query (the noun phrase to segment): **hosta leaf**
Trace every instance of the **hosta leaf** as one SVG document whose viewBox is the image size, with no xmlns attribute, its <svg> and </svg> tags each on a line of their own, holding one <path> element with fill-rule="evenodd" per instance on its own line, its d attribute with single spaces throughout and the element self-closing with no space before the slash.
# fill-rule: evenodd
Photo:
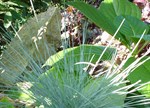
<svg viewBox="0 0 150 108">
<path fill-rule="evenodd" d="M 13 10 L 9 11 L 13 14 L 12 17 L 13 19 L 17 19 L 21 20 L 21 15 L 15 11 Z"/>
<path fill-rule="evenodd" d="M 123 19 L 125 18 L 125 21 L 122 26 L 120 30 L 120 32 L 126 36 L 129 42 L 132 38 L 132 37 L 136 37 L 138 35 L 142 35 L 144 31 L 145 30 L 146 30 L 146 34 L 145 32 L 146 35 L 149 29 L 147 25 L 143 22 L 136 18 L 131 16 L 123 16 L 125 17 L 121 16 L 118 16 L 114 21 L 114 26 L 115 24 L 117 28 L 118 27 Z M 133 38 L 133 42 L 137 42 L 134 40 Z"/>
<path fill-rule="evenodd" d="M 71 61 L 72 59 L 72 58 L 77 61 L 74 61 L 73 63 L 82 61 L 87 62 L 89 62 L 93 55 L 95 57 L 92 60 L 93 63 L 95 63 L 98 59 L 101 54 L 105 48 L 106 47 L 101 46 L 89 45 L 81 45 L 81 46 L 70 48 L 67 49 L 59 52 L 54 55 L 51 56 L 47 61 L 45 65 L 49 65 L 52 66 L 56 64 L 56 65 L 63 64 L 64 62 L 64 57 L 67 61 Z M 102 57 L 102 60 L 111 60 L 112 57 L 115 52 L 115 49 L 113 48 L 108 48 Z M 84 59 L 82 60 L 81 61 L 81 56 Z"/>
<path fill-rule="evenodd" d="M 100 27 L 109 33 L 109 34 L 114 35 L 114 34 L 121 23 L 121 20 L 122 22 L 123 18 L 118 22 L 117 21 L 117 25 L 114 23 L 113 23 L 117 16 L 127 16 L 129 15 L 138 19 L 142 18 L 141 17 L 141 13 L 137 6 L 130 2 L 126 0 L 104 0 L 101 4 L 99 8 L 97 9 L 91 6 L 90 5 L 83 2 L 69 2 L 68 4 L 73 6 L 78 9 L 88 18 L 98 26 Z M 138 23 L 134 21 L 132 24 L 133 19 L 132 19 L 127 23 L 132 23 L 130 27 L 129 26 L 126 22 L 125 27 L 126 25 L 125 32 L 123 30 L 117 33 L 116 38 L 120 40 L 121 42 L 127 46 L 130 46 L 131 44 L 130 39 L 127 38 L 133 36 L 133 34 L 139 34 L 134 32 L 138 31 L 138 32 L 140 31 L 136 30 L 138 28 L 133 28 L 135 27 L 136 27 L 135 23 Z M 136 31 L 129 30 L 131 31 L 127 32 L 128 30 L 128 26 L 129 28 L 130 29 L 136 29 L 134 30 Z M 132 28 L 132 25 L 134 27 Z M 126 36 L 128 37 L 125 37 Z"/>
<path fill-rule="evenodd" d="M 124 15 L 122 16 L 126 15 L 125 16 L 129 15 L 139 19 L 141 18 L 141 13 L 138 7 L 132 3 L 127 0 L 113 0 L 113 3 L 115 11 L 117 15 L 117 16 Z"/>
<path fill-rule="evenodd" d="M 139 80 L 143 81 L 141 82 L 144 83 L 150 81 L 150 74 L 149 76 L 150 72 L 150 67 L 149 69 L 150 64 L 150 60 L 147 60 L 147 61 L 134 70 L 128 77 L 129 80 L 133 83 Z M 133 58 L 135 57 L 131 57 L 128 61 L 126 65 L 128 66 L 137 59 Z"/>
<path fill-rule="evenodd" d="M 125 21 L 122 26 L 120 30 L 121 33 L 127 35 L 129 37 L 134 35 L 132 28 L 130 24 L 127 20 L 126 18 Z M 117 28 L 119 26 L 121 22 L 124 18 L 123 16 L 119 16 L 117 17 L 116 17 L 114 21 L 114 24 Z"/>
<path fill-rule="evenodd" d="M 73 6 L 79 10 L 88 18 L 89 18 L 90 21 L 94 22 L 97 26 L 101 27 L 101 28 L 109 33 L 109 34 L 114 35 L 115 31 L 116 33 L 117 27 L 114 26 L 113 21 L 116 15 L 114 12 L 114 10 L 111 0 L 107 0 L 103 2 L 99 8 L 100 9 L 97 9 L 88 4 L 87 4 L 84 2 L 69 2 L 68 4 Z M 122 35 L 118 32 L 116 37 L 126 45 L 128 44 L 128 43 L 123 35 Z"/>
<path fill-rule="evenodd" d="M 140 91 L 144 96 L 145 94 L 145 96 L 150 98 L 150 84 L 148 84 L 143 87 L 142 88 Z"/>
<path fill-rule="evenodd" d="M 149 29 L 147 25 L 148 24 L 146 24 L 138 19 L 134 17 L 130 16 L 125 16 L 126 20 L 128 21 L 132 28 L 132 30 L 134 34 L 134 35 L 138 35 L 143 33 L 144 31 L 145 29 L 146 31 L 146 35 Z"/>
<path fill-rule="evenodd" d="M 126 40 L 130 43 L 128 44 L 131 44 L 131 37 L 129 36 L 133 36 L 133 33 L 132 28 L 128 21 L 127 22 L 126 18 L 122 26 L 119 31 L 120 32 L 125 35 L 123 36 L 126 36 Z M 120 24 L 124 18 L 123 16 L 119 16 L 117 17 L 116 17 L 114 21 L 114 25 L 117 27 L 119 27 Z"/>
<path fill-rule="evenodd" d="M 113 29 L 113 30 L 112 34 L 111 32 L 108 32 L 113 35 L 113 34 L 117 29 L 117 27 L 114 27 L 114 25 L 112 23 L 113 20 L 115 19 L 116 15 L 115 11 L 113 7 L 113 5 L 111 1 L 112 0 L 107 0 L 103 1 L 98 9 L 98 13 L 99 12 L 101 16 L 99 17 L 105 18 L 104 21 L 105 22 L 106 20 L 107 24 L 108 22 L 110 27 L 106 27 L 106 31 L 110 31 L 109 29 Z M 100 27 L 104 25 L 105 24 L 101 24 L 101 26 Z M 106 17 L 103 17 L 104 16 Z M 100 23 L 100 20 L 99 21 Z"/>
<path fill-rule="evenodd" d="M 145 83 L 150 81 L 150 70 L 149 65 L 150 67 L 150 59 L 148 60 L 140 66 L 137 68 L 131 73 L 129 75 L 127 78 L 131 83 L 134 83 L 140 80 L 141 80 L 141 83 Z M 145 95 L 145 96 L 150 97 L 150 91 L 149 93 L 150 89 L 150 84 L 148 84 L 144 86 L 143 89 L 142 89 L 139 91 Z M 126 64 L 125 67 L 128 66 L 136 60 L 135 58 L 131 57 Z M 148 57 L 144 58 L 143 60 L 147 58 Z"/>
<path fill-rule="evenodd" d="M 114 35 L 114 34 L 119 26 L 123 20 L 123 18 L 121 22 L 119 22 L 120 24 L 116 26 L 115 24 L 112 24 L 114 20 L 115 20 L 117 15 L 114 9 L 113 2 L 112 0 L 107 0 L 103 1 L 98 9 L 99 13 L 105 15 L 107 19 L 104 20 L 107 21 L 109 23 L 110 23 L 112 29 L 113 27 L 113 33 L 109 32 L 110 30 L 110 28 L 107 29 L 103 29 L 106 30 L 109 34 Z M 128 45 L 130 45 L 129 41 L 128 41 L 124 35 L 119 32 L 118 32 L 116 36 L 116 38 L 120 40 L 123 44 Z"/>
<path fill-rule="evenodd" d="M 150 34 L 150 24 L 149 26 L 148 24 L 149 28 L 148 34 Z"/>
<path fill-rule="evenodd" d="M 73 6 L 79 10 L 88 18 L 98 26 L 104 28 L 102 29 L 107 29 L 108 31 L 108 28 L 111 34 L 115 32 L 114 31 L 113 29 L 115 28 L 112 28 L 113 24 L 112 26 L 109 20 L 110 19 L 107 19 L 105 15 L 102 15 L 105 13 L 100 13 L 97 9 L 90 5 L 85 3 L 86 2 L 69 2 L 68 4 Z"/>
<path fill-rule="evenodd" d="M 144 35 L 142 39 L 142 40 L 149 41 L 150 41 L 150 34 L 146 35 Z M 134 39 L 132 40 L 139 40 L 141 37 L 141 35 L 138 35 L 130 37 Z"/>
</svg>

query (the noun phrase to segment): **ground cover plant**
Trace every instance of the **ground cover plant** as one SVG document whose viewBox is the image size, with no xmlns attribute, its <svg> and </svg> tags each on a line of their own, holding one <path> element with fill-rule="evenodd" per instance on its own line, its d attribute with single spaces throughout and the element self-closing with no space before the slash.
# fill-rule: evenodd
<svg viewBox="0 0 150 108">
<path fill-rule="evenodd" d="M 0 87 L 0 107 L 15 108 L 17 107 L 22 108 L 31 107 L 48 108 L 112 108 L 139 108 L 137 107 L 146 108 L 150 107 L 149 90 L 147 85 L 150 83 L 148 73 L 150 72 L 148 69 L 149 63 L 149 59 L 150 48 L 138 58 L 134 57 L 138 53 L 137 49 L 141 41 L 148 43 L 149 41 L 145 34 L 149 35 L 147 30 L 149 30 L 147 25 L 139 20 L 136 15 L 129 16 L 131 19 L 121 14 L 126 12 L 121 8 L 118 15 L 113 19 L 115 23 L 107 28 L 106 25 L 100 22 L 104 20 L 107 23 L 112 23 L 111 19 L 107 19 L 104 12 L 104 19 L 100 17 L 99 20 L 92 19 L 100 16 L 90 17 L 94 11 L 94 15 L 98 10 L 83 2 L 70 2 L 66 4 L 72 5 L 80 10 L 90 19 L 107 31 L 113 36 L 110 42 L 105 46 L 84 44 L 84 37 L 80 46 L 70 47 L 68 40 L 61 40 L 60 33 L 61 26 L 60 22 L 61 18 L 57 7 L 51 7 L 45 12 L 37 15 L 33 18 L 29 19 L 20 31 L 16 32 L 16 36 L 6 47 L 1 58 L 0 65 L 1 72 L 0 75 L 1 82 Z M 131 50 L 126 59 L 120 64 L 116 64 L 117 48 L 110 46 L 114 38 L 121 39 L 119 40 Z M 104 0 L 100 6 L 102 6 L 106 9 L 112 7 L 112 3 L 117 4 L 118 0 Z M 127 2 L 139 14 L 136 7 L 124 0 L 119 2 Z M 126 39 L 128 35 L 131 38 L 136 36 L 136 41 Z M 141 26 L 141 31 L 136 29 L 135 23 Z M 62 44 L 62 50 L 58 52 L 57 48 Z M 136 44 L 131 49 L 130 44 L 132 43 Z M 86 14 L 87 10 L 88 8 L 91 13 Z M 139 73 L 137 75 L 137 71 L 141 72 L 142 69 L 143 74 Z M 110 5 L 106 6 L 109 1 Z M 79 4 L 83 4 L 81 8 Z M 138 78 L 134 77 L 138 75 Z M 122 7 L 127 5 L 123 5 Z M 134 23 L 130 22 L 134 21 Z"/>
</svg>

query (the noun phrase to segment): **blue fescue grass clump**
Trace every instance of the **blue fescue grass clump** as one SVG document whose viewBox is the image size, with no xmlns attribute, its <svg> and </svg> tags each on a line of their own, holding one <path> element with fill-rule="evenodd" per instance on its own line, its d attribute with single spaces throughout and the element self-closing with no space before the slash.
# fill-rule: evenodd
<svg viewBox="0 0 150 108">
<path fill-rule="evenodd" d="M 68 55 L 69 50 L 63 50 L 62 53 L 58 53 L 54 55 L 50 55 L 49 62 L 47 62 L 43 65 L 39 62 L 42 60 L 33 57 L 27 53 L 25 53 L 26 57 L 31 58 L 27 68 L 23 69 L 18 65 L 12 63 L 12 66 L 18 66 L 22 72 L 24 73 L 17 78 L 16 84 L 12 85 L 7 85 L 7 90 L 6 95 L 11 98 L 18 98 L 23 101 L 25 105 L 31 104 L 35 106 L 43 106 L 47 108 L 67 108 L 71 107 L 76 108 L 123 108 L 128 108 L 133 107 L 137 105 L 149 104 L 150 100 L 145 98 L 141 95 L 130 95 L 144 86 L 139 84 L 139 81 L 133 84 L 127 85 L 128 80 L 125 78 L 131 73 L 129 72 L 139 64 L 139 60 L 136 60 L 134 63 L 124 70 L 121 70 L 121 65 L 115 68 L 114 65 L 115 56 L 112 60 L 111 65 L 108 69 L 107 73 L 105 73 L 97 78 L 91 77 L 84 69 L 87 65 L 94 64 L 91 59 L 91 49 L 89 49 L 89 56 L 85 57 L 84 50 L 86 49 L 86 45 L 82 45 L 77 48 L 81 48 L 77 54 L 73 51 Z M 47 49 L 45 53 L 50 54 L 51 49 Z M 27 52 L 27 49 L 24 48 L 24 52 Z M 47 48 L 47 45 L 45 41 L 45 48 Z M 107 47 L 103 49 L 103 51 L 108 48 Z M 98 57 L 102 57 L 101 53 Z M 9 75 L 9 78 L 14 78 Z M 58 62 L 60 58 L 61 62 Z M 9 55 L 12 57 L 14 55 Z M 105 52 L 102 53 L 105 55 Z M 49 64 L 53 64 L 49 66 Z M 79 55 L 81 56 L 74 56 Z"/>
<path fill-rule="evenodd" d="M 15 48 L 15 47 L 20 48 L 21 52 L 17 52 L 22 58 L 27 60 L 27 66 L 23 68 L 20 63 L 24 63 L 15 60 L 14 55 L 6 51 L 5 54 L 8 54 L 9 58 L 13 58 L 6 61 L 10 61 L 11 67 L 18 68 L 22 75 L 18 75 L 15 71 L 5 74 L 8 81 L 4 84 L 0 86 L 6 98 L 1 98 L 4 100 L 0 100 L 0 107 L 4 106 L 10 108 L 14 108 L 14 106 L 18 106 L 21 108 L 24 106 L 27 107 L 31 107 L 31 104 L 33 107 L 56 108 L 130 108 L 144 105 L 146 104 L 149 108 L 150 99 L 145 97 L 140 94 L 135 94 L 146 84 L 140 84 L 140 80 L 132 84 L 128 84 L 129 81 L 127 79 L 128 75 L 136 68 L 140 65 L 140 61 L 146 54 L 137 60 L 125 69 L 123 69 L 124 62 L 118 66 L 115 65 L 116 53 L 116 49 L 109 58 L 110 44 L 106 47 L 96 46 L 81 45 L 81 46 L 68 49 L 64 49 L 60 52 L 54 54 L 55 50 L 53 47 L 49 48 L 47 41 L 43 40 L 41 45 L 43 45 L 43 52 L 39 52 L 37 43 L 32 45 L 37 47 L 35 47 L 37 51 L 34 56 L 30 52 L 29 46 L 20 43 L 18 46 L 11 47 L 15 53 Z M 100 62 L 100 60 L 109 60 L 111 65 L 108 68 L 106 72 L 98 70 L 101 74 L 97 77 L 92 76 L 84 69 L 88 66 L 92 65 L 90 72 L 92 72 Z M 5 61 L 1 61 L 2 68 L 1 76 L 9 66 L 3 65 Z M 97 53 L 92 50 L 95 48 L 100 48 Z M 17 103 L 11 99 L 19 99 L 19 103 Z M 131 52 L 125 61 L 131 56 L 133 52 Z M 114 35 L 115 36 L 120 28 L 120 26 Z M 45 57 L 49 56 L 48 61 Z M 15 80 L 15 83 L 9 83 Z M 11 103 L 11 106 L 8 106 L 8 103 Z M 93 58 L 96 57 L 97 59 Z"/>
</svg>

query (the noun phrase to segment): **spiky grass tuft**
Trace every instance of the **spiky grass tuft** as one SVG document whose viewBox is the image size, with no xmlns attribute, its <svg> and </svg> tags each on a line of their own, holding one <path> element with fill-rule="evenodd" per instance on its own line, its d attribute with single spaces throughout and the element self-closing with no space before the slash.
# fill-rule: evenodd
<svg viewBox="0 0 150 108">
<path fill-rule="evenodd" d="M 21 108 L 25 105 L 32 104 L 30 105 L 37 106 L 47 108 L 130 108 L 146 104 L 149 105 L 150 103 L 150 99 L 145 98 L 143 95 L 133 94 L 137 91 L 140 90 L 143 85 L 147 84 L 140 84 L 139 81 L 133 84 L 127 84 L 127 77 L 137 66 L 141 65 L 140 59 L 142 59 L 148 52 L 125 69 L 122 68 L 125 62 L 118 67 L 114 67 L 115 55 L 111 64 L 112 64 L 109 68 L 107 72 L 97 78 L 92 78 L 89 74 L 85 72 L 84 68 L 88 65 L 93 64 L 94 66 L 92 72 L 101 59 L 106 50 L 109 46 L 106 47 L 96 63 L 94 64 L 90 62 L 92 58 L 88 58 L 89 63 L 85 63 L 84 50 L 84 46 L 80 46 L 80 55 L 78 59 L 75 58 L 73 51 L 71 56 L 67 57 L 67 50 L 63 49 L 63 56 L 58 54 L 57 57 L 58 61 L 60 58 L 63 62 L 59 63 L 56 62 L 54 67 L 42 65 L 46 62 L 45 60 L 38 50 L 38 45 L 34 44 L 36 48 L 37 52 L 35 55 L 30 55 L 30 48 L 20 42 L 15 47 L 11 46 L 10 47 L 13 51 L 19 55 L 24 59 L 24 58 L 28 60 L 28 65 L 26 68 L 22 67 L 21 63 L 25 63 L 15 60 L 14 55 L 9 52 L 5 51 L 9 58 L 10 59 L 5 59 L 10 62 L 11 65 L 7 66 L 1 61 L 2 70 L 1 74 L 9 69 L 9 66 L 14 67 L 18 69 L 22 72 L 22 75 L 17 75 L 13 69 L 11 73 L 4 74 L 6 78 L 10 82 L 15 80 L 15 83 L 11 83 L 5 82 L 5 85 L 0 85 L 4 94 L 8 97 L 12 99 L 17 99 L 21 100 L 17 105 L 17 102 L 13 103 L 12 100 L 4 99 L 8 101 L 0 102 L 0 107 L 7 107 L 12 103 Z M 51 55 L 56 51 L 52 46 L 50 50 L 46 40 L 42 40 L 43 51 L 46 58 L 48 54 L 51 62 L 55 62 Z M 22 51 L 17 52 L 16 47 Z M 127 61 L 131 54 L 130 55 L 125 61 Z"/>
</svg>

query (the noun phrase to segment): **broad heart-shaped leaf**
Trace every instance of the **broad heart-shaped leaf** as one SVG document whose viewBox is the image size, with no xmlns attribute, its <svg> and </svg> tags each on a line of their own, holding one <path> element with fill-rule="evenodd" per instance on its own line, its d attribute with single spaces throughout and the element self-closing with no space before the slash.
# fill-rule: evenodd
<svg viewBox="0 0 150 108">
<path fill-rule="evenodd" d="M 77 62 L 90 62 L 90 59 L 92 63 L 95 63 L 98 59 L 101 54 L 105 48 L 104 46 L 88 45 L 82 45 L 80 46 L 79 46 L 71 48 L 66 49 L 57 53 L 53 55 L 46 61 L 45 65 L 49 65 L 52 66 L 56 65 L 60 65 L 64 64 L 64 59 L 69 62 L 73 62 L 73 64 Z M 113 55 L 115 52 L 116 51 L 115 48 L 108 48 L 102 57 L 101 61 L 102 60 L 111 60 Z M 74 60 L 76 61 L 71 61 Z M 93 58 L 91 57 L 93 56 Z M 92 58 L 92 61 L 91 59 Z"/>
<path fill-rule="evenodd" d="M 120 32 L 126 36 L 129 42 L 132 38 L 132 43 L 133 42 L 135 42 L 137 41 L 133 39 L 132 37 L 136 37 L 138 35 L 142 35 L 145 30 L 146 30 L 146 34 L 145 32 L 146 35 L 149 29 L 147 25 L 148 24 L 146 24 L 138 19 L 134 17 L 130 16 L 123 16 L 125 17 L 121 16 L 117 16 L 119 17 L 116 17 L 114 21 L 114 26 L 115 24 L 117 28 L 118 27 L 123 19 L 125 18 L 125 21 L 122 26 L 120 30 Z M 139 38 L 138 36 L 137 38 Z"/>
<path fill-rule="evenodd" d="M 113 4 L 115 12 L 116 12 L 117 16 L 124 15 L 122 16 L 126 15 L 125 16 L 129 15 L 139 19 L 141 18 L 141 13 L 139 9 L 136 5 L 132 3 L 127 0 L 113 0 Z"/>
</svg>

